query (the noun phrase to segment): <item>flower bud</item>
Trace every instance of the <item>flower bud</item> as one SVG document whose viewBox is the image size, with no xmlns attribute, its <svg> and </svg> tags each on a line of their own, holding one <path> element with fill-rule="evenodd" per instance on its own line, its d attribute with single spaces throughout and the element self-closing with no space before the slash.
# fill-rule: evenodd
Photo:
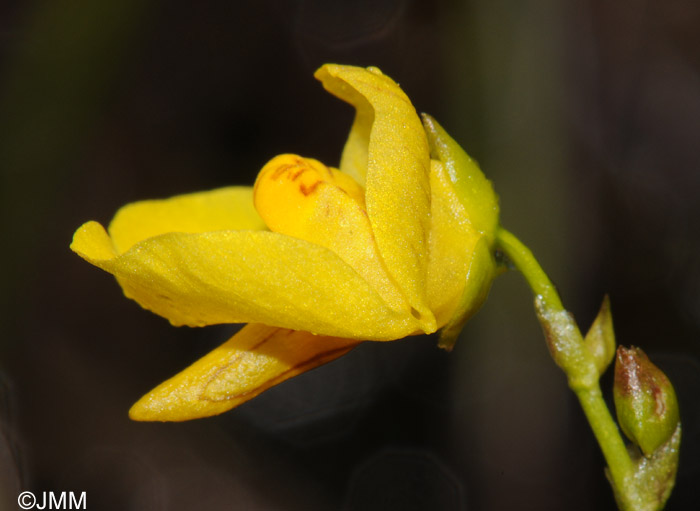
<svg viewBox="0 0 700 511">
<path fill-rule="evenodd" d="M 612 361 L 615 355 L 615 337 L 612 320 L 609 297 L 606 294 L 597 316 L 586 335 L 584 341 L 586 348 L 593 357 L 600 376 L 604 373 Z"/>
<path fill-rule="evenodd" d="M 652 363 L 641 349 L 634 347 L 627 349 L 621 346 L 617 351 L 615 369 L 614 398 L 617 415 L 621 428 L 628 438 L 641 448 L 645 456 L 649 457 L 671 438 L 680 421 L 676 395 L 671 383 L 664 373 Z"/>
</svg>

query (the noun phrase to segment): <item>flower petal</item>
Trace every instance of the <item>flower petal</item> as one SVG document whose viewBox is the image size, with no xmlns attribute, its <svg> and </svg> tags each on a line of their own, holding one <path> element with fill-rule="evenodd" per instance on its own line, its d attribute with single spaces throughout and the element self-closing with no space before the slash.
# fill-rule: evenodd
<svg viewBox="0 0 700 511">
<path fill-rule="evenodd" d="M 145 308 L 167 318 L 174 325 L 202 326 L 207 324 L 256 322 L 326 335 L 369 340 L 391 340 L 404 337 L 418 330 L 418 324 L 411 315 L 391 310 L 377 293 L 348 265 L 327 248 L 269 231 L 220 231 L 194 234 L 170 233 L 145 240 L 133 246 L 123 254 L 117 255 L 110 239 L 100 224 L 89 221 L 75 233 L 71 248 L 86 260 L 116 276 L 126 296 L 135 300 Z"/>
<path fill-rule="evenodd" d="M 122 253 L 138 242 L 148 238 L 169 232 L 186 232 L 191 233 L 221 230 L 262 230 L 266 226 L 253 207 L 252 188 L 239 186 L 222 188 L 210 191 L 182 195 L 162 200 L 151 200 L 135 202 L 122 207 L 116 214 L 108 229 L 117 252 Z"/>
<path fill-rule="evenodd" d="M 363 190 L 346 174 L 328 167 L 317 161 L 293 155 L 279 155 L 263 167 L 255 183 L 254 202 L 257 210 L 272 231 L 305 240 L 325 247 L 331 250 L 350 266 L 375 289 L 391 308 L 410 315 L 410 306 L 387 273 L 379 254 L 364 204 Z"/>
<path fill-rule="evenodd" d="M 326 64 L 315 73 L 328 91 L 355 106 L 358 112 L 347 150 L 354 154 L 343 158 L 343 170 L 358 169 L 347 163 L 351 160 L 358 162 L 363 159 L 362 150 L 366 140 L 366 206 L 376 241 L 388 271 L 407 298 L 427 332 L 435 329 L 435 319 L 428 306 L 425 288 L 428 247 L 428 233 L 430 220 L 429 147 L 422 125 L 410 101 L 396 83 L 375 68 L 361 68 Z"/>
<path fill-rule="evenodd" d="M 296 331 L 256 324 L 248 324 L 229 340 L 177 375 L 163 383 L 142 398 L 131 408 L 129 415 L 135 421 L 181 421 L 211 416 L 225 412 L 251 399 L 266 390 L 292 377 L 328 362 L 350 351 L 359 341 L 339 338 L 313 335 L 307 332 Z"/>
</svg>

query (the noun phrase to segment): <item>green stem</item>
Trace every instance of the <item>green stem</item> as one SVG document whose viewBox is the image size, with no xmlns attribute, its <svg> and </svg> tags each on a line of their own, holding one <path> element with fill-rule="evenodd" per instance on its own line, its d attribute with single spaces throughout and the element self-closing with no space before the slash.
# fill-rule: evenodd
<svg viewBox="0 0 700 511">
<path fill-rule="evenodd" d="M 554 360 L 565 372 L 569 380 L 569 385 L 575 393 L 579 401 L 607 462 L 612 483 L 624 509 L 634 509 L 633 498 L 631 485 L 635 474 L 635 465 L 628 453 L 619 431 L 603 399 L 599 384 L 599 374 L 592 357 L 586 348 L 582 337 L 572 318 L 564 308 L 556 289 L 528 248 L 511 233 L 503 229 L 498 229 L 496 237 L 498 246 L 526 279 L 536 298 L 539 318 L 543 325 Z"/>
<path fill-rule="evenodd" d="M 631 459 L 617 427 L 603 399 L 598 382 L 594 386 L 586 389 L 580 389 L 575 392 L 583 410 L 598 442 L 608 465 L 613 482 L 619 493 L 623 495 L 622 489 L 627 487 L 635 473 L 635 464 Z"/>
<path fill-rule="evenodd" d="M 563 311 L 564 308 L 556 289 L 537 261 L 529 248 L 527 247 L 511 233 L 505 229 L 499 228 L 497 232 L 497 242 L 500 247 L 525 278 L 536 296 L 541 296 L 543 301 L 554 311 Z"/>
</svg>

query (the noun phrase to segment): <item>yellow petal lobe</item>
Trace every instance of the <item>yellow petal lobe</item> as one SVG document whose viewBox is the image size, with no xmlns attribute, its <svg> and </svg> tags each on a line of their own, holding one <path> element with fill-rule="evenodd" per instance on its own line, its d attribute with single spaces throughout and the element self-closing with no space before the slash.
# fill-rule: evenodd
<svg viewBox="0 0 700 511">
<path fill-rule="evenodd" d="M 110 260 L 117 257 L 117 251 L 111 239 L 100 223 L 93 221 L 89 221 L 82 225 L 75 233 L 70 248 L 79 255 L 88 254 L 91 259 L 98 260 Z"/>
<path fill-rule="evenodd" d="M 315 75 L 329 92 L 355 106 L 357 113 L 346 151 L 352 151 L 355 163 L 366 159 L 365 199 L 367 211 L 378 248 L 388 272 L 409 301 L 425 332 L 435 331 L 435 319 L 428 306 L 425 287 L 428 258 L 428 232 L 430 224 L 429 151 L 427 139 L 421 123 L 409 99 L 396 83 L 376 68 L 362 68 L 329 64 L 320 68 Z M 343 171 L 350 158 L 343 156 Z M 359 172 L 356 168 L 353 175 Z"/>
<path fill-rule="evenodd" d="M 254 187 L 253 203 L 256 209 L 271 230 L 284 233 L 288 230 L 295 230 L 300 218 L 306 218 L 312 215 L 314 210 L 318 208 L 319 197 L 330 188 L 336 189 L 351 198 L 360 208 L 364 208 L 364 189 L 348 175 L 333 168 L 328 167 L 316 160 L 291 154 L 284 154 L 275 157 L 266 164 L 260 172 Z M 271 222 L 277 227 L 270 227 Z"/>
<path fill-rule="evenodd" d="M 122 254 L 117 255 L 110 238 L 99 223 L 89 222 L 76 231 L 71 248 L 89 262 L 116 276 L 126 296 L 135 300 L 142 306 L 168 319 L 174 325 L 204 326 L 209 324 L 254 322 L 326 335 L 367 340 L 391 340 L 404 337 L 416 331 L 415 319 L 391 309 L 372 287 L 337 255 L 324 247 L 269 231 L 218 231 L 202 233 L 168 233 L 141 241 Z"/>
<path fill-rule="evenodd" d="M 250 323 L 228 341 L 208 354 L 180 373 L 157 387 L 138 401 L 129 412 L 130 418 L 139 421 L 182 421 L 220 414 L 245 402 L 273 386 L 301 373 L 328 362 L 344 354 L 357 345 L 359 341 L 323 336 L 315 336 L 307 332 L 294 331 Z"/>
<path fill-rule="evenodd" d="M 222 230 L 262 230 L 266 226 L 253 207 L 253 187 L 237 186 L 222 188 L 210 191 L 187 194 L 166 199 L 141 201 L 129 204 L 119 209 L 109 226 L 108 231 L 118 253 L 122 253 L 135 244 L 145 239 L 169 232 L 179 232 L 192 233 Z"/>
<path fill-rule="evenodd" d="M 254 203 L 260 215 L 272 231 L 305 240 L 328 248 L 337 254 L 347 263 L 378 292 L 391 308 L 410 316 L 410 306 L 388 275 L 379 254 L 369 221 L 364 208 L 363 190 L 352 178 L 335 169 L 329 168 L 317 161 L 293 155 L 282 155 L 272 159 L 261 171 L 255 183 Z"/>
</svg>

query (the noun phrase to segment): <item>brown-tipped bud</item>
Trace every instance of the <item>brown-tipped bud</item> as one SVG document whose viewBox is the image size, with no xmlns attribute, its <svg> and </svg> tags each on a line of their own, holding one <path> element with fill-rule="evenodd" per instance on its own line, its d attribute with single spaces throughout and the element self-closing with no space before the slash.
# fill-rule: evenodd
<svg viewBox="0 0 700 511">
<path fill-rule="evenodd" d="M 606 294 L 603 301 L 597 316 L 585 337 L 584 341 L 586 348 L 592 355 L 599 373 L 601 375 L 605 372 L 614 358 L 616 345 L 609 298 Z"/>
<path fill-rule="evenodd" d="M 648 457 L 671 438 L 679 423 L 678 403 L 672 384 L 663 372 L 653 364 L 641 349 L 634 347 L 627 349 L 621 346 L 617 351 L 615 368 L 614 399 L 618 420 L 623 431 L 643 452 Z"/>
</svg>

